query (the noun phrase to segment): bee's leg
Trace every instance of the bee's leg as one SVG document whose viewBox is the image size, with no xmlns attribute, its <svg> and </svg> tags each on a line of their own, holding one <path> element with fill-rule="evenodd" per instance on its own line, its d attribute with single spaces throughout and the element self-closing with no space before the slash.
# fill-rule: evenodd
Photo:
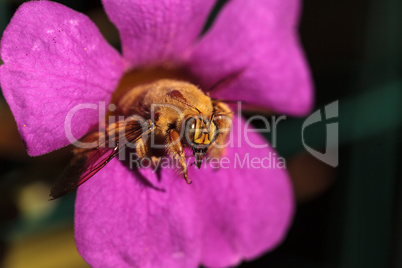
<svg viewBox="0 0 402 268">
<path fill-rule="evenodd" d="M 219 133 L 218 136 L 214 142 L 210 147 L 208 151 L 208 155 L 213 158 L 218 158 L 222 157 L 225 152 L 225 144 L 229 135 L 232 122 L 232 112 L 228 106 L 224 102 L 214 101 L 213 105 L 216 115 L 214 119 L 218 126 Z"/>
<path fill-rule="evenodd" d="M 175 160 L 179 162 L 181 166 L 181 173 L 183 174 L 184 178 L 189 185 L 191 182 L 188 177 L 187 166 L 182 144 L 181 145 L 180 136 L 179 134 L 176 130 L 172 129 L 168 131 L 167 138 L 168 143 L 167 145 L 167 149 L 169 153 L 174 159 Z"/>
<path fill-rule="evenodd" d="M 161 159 L 161 157 L 151 156 L 151 161 L 153 166 L 155 167 L 159 167 Z"/>
<path fill-rule="evenodd" d="M 150 163 L 155 170 L 159 167 L 161 159 L 160 157 L 157 157 L 150 154 L 150 147 L 149 142 L 144 141 L 142 138 L 138 140 L 135 145 L 136 151 L 136 153 L 139 159 L 145 159 L 143 158 L 149 159 Z"/>
<path fill-rule="evenodd" d="M 147 147 L 143 139 L 142 138 L 138 140 L 135 145 L 136 151 L 137 154 L 139 158 L 143 158 L 147 156 L 148 152 Z"/>
</svg>

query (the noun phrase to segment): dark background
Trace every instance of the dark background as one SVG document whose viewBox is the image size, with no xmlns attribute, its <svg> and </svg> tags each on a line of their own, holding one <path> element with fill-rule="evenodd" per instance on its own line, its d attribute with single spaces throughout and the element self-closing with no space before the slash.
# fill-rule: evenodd
<svg viewBox="0 0 402 268">
<path fill-rule="evenodd" d="M 277 149 L 288 161 L 294 182 L 298 205 L 293 225 L 285 241 L 277 249 L 252 262 L 242 263 L 242 267 L 402 267 L 402 217 L 401 180 L 402 70 L 402 2 L 398 0 L 342 0 L 334 1 L 304 0 L 300 26 L 300 37 L 314 77 L 316 92 L 316 110 L 334 101 L 339 100 L 339 117 L 332 121 L 339 123 L 339 147 L 340 159 L 338 168 L 333 168 L 312 159 L 303 151 L 299 130 L 304 119 L 296 118 L 286 121 L 278 130 L 285 144 L 279 143 Z M 27 157 L 4 100 L 0 98 L 0 262 L 6 267 L 86 267 L 75 252 L 72 236 L 73 208 L 74 196 L 71 195 L 50 204 L 47 200 L 48 187 L 63 167 L 68 158 L 66 151 L 34 159 Z M 118 40 L 113 28 L 104 18 L 98 1 L 59 1 L 74 9 L 88 14 L 99 26 L 109 41 L 118 46 Z M 0 32 L 4 28 L 21 1 L 4 1 L 0 3 Z M 321 123 L 306 138 L 310 146 L 319 149 L 325 146 L 325 122 Z M 50 261 L 60 251 L 78 261 L 72 266 L 61 266 L 60 262 L 55 264 Z M 216 13 L 225 1 L 218 1 Z M 41 249 L 41 242 L 51 240 Z M 36 246 L 38 253 L 31 253 Z M 63 248 L 64 243 L 68 249 Z"/>
</svg>

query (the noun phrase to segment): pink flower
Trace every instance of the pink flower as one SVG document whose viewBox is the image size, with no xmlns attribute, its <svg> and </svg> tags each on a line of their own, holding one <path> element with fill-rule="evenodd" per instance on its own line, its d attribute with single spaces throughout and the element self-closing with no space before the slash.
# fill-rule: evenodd
<svg viewBox="0 0 402 268">
<path fill-rule="evenodd" d="M 85 16 L 57 3 L 46 1 L 31 1 L 23 4 L 17 11 L 4 33 L 1 42 L 1 57 L 4 63 L 0 68 L 0 81 L 3 93 L 15 117 L 20 133 L 31 156 L 47 153 L 69 144 L 64 128 L 64 120 L 71 109 L 81 103 L 108 102 L 124 72 L 132 69 L 167 65 L 186 69 L 205 88 L 224 77 L 240 69 L 244 70 L 229 87 L 211 93 L 213 97 L 246 101 L 280 112 L 296 115 L 308 113 L 312 100 L 310 75 L 297 39 L 299 0 L 231 0 L 225 5 L 210 30 L 200 37 L 200 33 L 215 1 L 209 0 L 176 0 L 154 1 L 128 0 L 102 0 L 105 10 L 120 32 L 123 54 L 121 55 L 105 41 L 93 23 Z M 291 185 L 285 170 L 276 168 L 238 168 L 204 169 L 189 168 L 189 176 L 194 183 L 189 186 L 182 180 L 178 180 L 171 169 L 162 169 L 160 181 L 149 169 L 142 170 L 142 177 L 165 191 L 158 191 L 148 186 L 115 158 L 77 191 L 75 225 L 77 246 L 81 255 L 92 267 L 196 267 L 200 264 L 217 267 L 235 265 L 242 261 L 255 258 L 278 245 L 285 236 L 293 211 L 293 201 Z M 242 120 L 234 119 L 234 139 L 242 144 L 227 149 L 227 159 L 263 158 L 270 155 L 274 160 L 278 158 L 270 146 L 262 149 L 252 148 L 245 140 L 244 129 L 249 129 Z M 77 113 L 72 120 L 74 137 L 83 136 L 98 120 L 97 110 L 86 109 Z M 267 144 L 261 136 L 251 131 L 247 137 L 255 144 Z"/>
</svg>

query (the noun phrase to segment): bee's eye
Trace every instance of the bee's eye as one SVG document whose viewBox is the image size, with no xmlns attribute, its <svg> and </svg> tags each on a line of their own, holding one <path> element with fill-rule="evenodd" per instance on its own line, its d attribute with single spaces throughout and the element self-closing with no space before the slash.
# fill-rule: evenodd
<svg viewBox="0 0 402 268">
<path fill-rule="evenodd" d="M 213 122 L 213 125 L 214 127 L 212 131 L 211 130 L 212 134 L 212 138 L 211 143 L 215 141 L 219 134 L 219 126 L 216 120 L 211 121 Z"/>
<path fill-rule="evenodd" d="M 189 128 L 193 131 L 194 131 L 196 127 L 196 123 L 195 119 L 192 119 L 189 123 Z"/>
<path fill-rule="evenodd" d="M 190 117 L 192 118 L 187 119 L 185 123 L 185 137 L 188 143 L 191 144 L 195 141 L 194 140 L 196 130 L 197 122 L 195 118 L 194 117 Z"/>
</svg>

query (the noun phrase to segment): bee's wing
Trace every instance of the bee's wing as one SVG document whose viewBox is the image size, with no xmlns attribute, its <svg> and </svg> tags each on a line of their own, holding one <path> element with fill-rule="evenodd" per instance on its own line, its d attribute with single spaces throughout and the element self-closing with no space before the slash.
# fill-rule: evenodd
<svg viewBox="0 0 402 268">
<path fill-rule="evenodd" d="M 83 137 L 82 142 L 88 143 L 91 142 L 97 142 L 97 146 L 90 148 L 76 148 L 74 152 L 75 155 L 51 189 L 50 196 L 54 199 L 59 197 L 75 189 L 89 179 L 107 164 L 111 160 L 129 143 L 134 143 L 139 140 L 142 136 L 147 135 L 154 129 L 152 124 L 144 131 L 143 127 L 139 122 L 136 122 L 125 125 L 125 135 L 118 135 L 118 128 L 119 123 L 115 124 L 115 128 L 111 131 L 109 128 L 106 135 L 100 132 L 92 132 Z M 111 132 L 117 135 L 110 135 Z M 115 136 L 118 138 L 113 138 Z"/>
</svg>

